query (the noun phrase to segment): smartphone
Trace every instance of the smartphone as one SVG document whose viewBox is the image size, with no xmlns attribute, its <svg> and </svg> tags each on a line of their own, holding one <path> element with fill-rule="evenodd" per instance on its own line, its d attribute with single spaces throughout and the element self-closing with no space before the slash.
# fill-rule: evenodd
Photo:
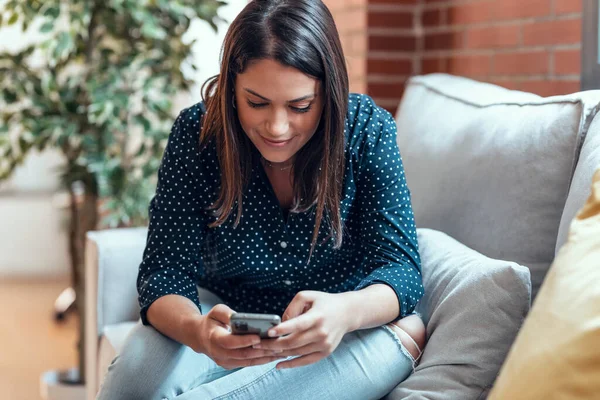
<svg viewBox="0 0 600 400">
<path fill-rule="evenodd" d="M 278 315 L 272 314 L 241 313 L 233 313 L 230 318 L 230 323 L 232 334 L 257 334 L 262 338 L 268 338 L 267 333 L 269 329 L 281 323 L 281 319 Z"/>
</svg>

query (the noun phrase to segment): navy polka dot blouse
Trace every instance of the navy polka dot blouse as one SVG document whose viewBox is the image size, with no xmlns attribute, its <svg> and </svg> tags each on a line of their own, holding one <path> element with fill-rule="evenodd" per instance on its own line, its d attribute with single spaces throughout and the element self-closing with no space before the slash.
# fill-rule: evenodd
<svg viewBox="0 0 600 400">
<path fill-rule="evenodd" d="M 183 110 L 174 123 L 159 171 L 157 191 L 149 206 L 150 221 L 147 241 L 137 280 L 142 323 L 148 325 L 146 313 L 150 305 L 161 296 L 175 294 L 187 297 L 204 313 L 198 300 L 197 285 L 213 292 L 235 311 L 240 312 L 282 314 L 298 291 L 314 290 L 332 293 L 358 290 L 375 283 L 387 284 L 395 291 L 400 307 L 399 319 L 411 313 L 423 293 L 417 237 L 410 196 L 396 139 L 396 124 L 391 114 L 378 106 L 367 95 L 351 94 L 345 128 L 345 171 L 341 205 L 342 222 L 345 226 L 342 247 L 338 250 L 333 249 L 334 238 L 322 244 L 329 233 L 330 225 L 323 219 L 313 255 L 307 265 L 315 219 L 315 207 L 304 213 L 290 213 L 286 219 L 262 165 L 257 162 L 253 169 L 251 181 L 244 195 L 242 217 L 237 228 L 233 228 L 235 210 L 226 223 L 217 228 L 207 227 L 217 219 L 206 212 L 205 208 L 217 199 L 219 167 L 214 139 L 200 153 L 199 134 L 204 105 L 200 103 Z"/>
</svg>

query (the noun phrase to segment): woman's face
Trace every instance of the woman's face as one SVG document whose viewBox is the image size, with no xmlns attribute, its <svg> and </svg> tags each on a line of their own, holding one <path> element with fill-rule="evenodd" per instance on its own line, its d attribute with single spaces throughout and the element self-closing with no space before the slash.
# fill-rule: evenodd
<svg viewBox="0 0 600 400">
<path fill-rule="evenodd" d="M 309 140 L 314 134 L 320 122 L 324 101 L 320 82 L 296 69 L 268 59 L 255 61 L 249 64 L 244 73 L 238 74 L 235 84 L 235 96 L 238 116 L 242 127 L 246 134 L 267 161 L 285 166 L 292 163 L 295 155 Z"/>
</svg>

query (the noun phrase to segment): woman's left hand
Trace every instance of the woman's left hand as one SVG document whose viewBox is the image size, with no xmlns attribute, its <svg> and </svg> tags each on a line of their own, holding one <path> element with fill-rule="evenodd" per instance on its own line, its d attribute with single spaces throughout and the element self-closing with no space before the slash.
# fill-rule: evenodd
<svg viewBox="0 0 600 400">
<path fill-rule="evenodd" d="M 284 357 L 291 356 L 301 356 L 291 360 L 278 363 L 277 368 L 289 368 L 307 365 L 318 361 L 330 355 L 337 347 L 345 334 L 350 331 L 352 324 L 352 317 L 347 297 L 342 293 L 328 293 L 317 291 L 302 291 L 297 293 L 286 309 L 282 318 L 282 323 L 275 327 L 270 329 L 269 333 L 274 332 L 275 339 L 263 339 L 260 344 L 252 347 L 273 350 L 283 350 L 278 356 Z M 278 336 L 289 334 L 283 338 Z"/>
</svg>

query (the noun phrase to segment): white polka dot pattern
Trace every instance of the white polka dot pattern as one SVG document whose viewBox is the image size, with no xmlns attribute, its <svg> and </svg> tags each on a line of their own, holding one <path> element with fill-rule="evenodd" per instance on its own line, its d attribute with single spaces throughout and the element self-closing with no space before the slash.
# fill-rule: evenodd
<svg viewBox="0 0 600 400">
<path fill-rule="evenodd" d="M 341 206 L 342 221 L 345 225 L 342 248 L 335 251 L 332 238 L 321 244 L 328 235 L 330 224 L 324 219 L 320 228 L 318 242 L 309 264 L 307 260 L 315 221 L 315 207 L 304 213 L 292 214 L 285 218 L 262 165 L 257 162 L 253 167 L 250 184 L 244 193 L 242 218 L 237 228 L 232 227 L 238 207 L 235 203 L 228 221 L 216 228 L 208 228 L 208 224 L 217 219 L 204 211 L 218 196 L 220 171 L 214 139 L 200 152 L 198 143 L 204 105 L 199 103 L 182 111 L 174 123 L 160 168 L 157 191 L 149 206 L 150 220 L 148 238 L 137 280 L 142 322 L 147 325 L 146 313 L 149 306 L 162 295 L 175 294 L 187 297 L 199 307 L 196 285 L 212 291 L 237 312 L 273 313 L 281 315 L 296 293 L 302 290 L 316 290 L 333 293 L 358 290 L 375 283 L 387 284 L 395 290 L 400 306 L 399 318 L 411 313 L 423 294 L 416 228 L 401 158 L 396 142 L 396 124 L 390 113 L 375 105 L 367 95 L 351 94 L 345 128 L 346 156 Z"/>
</svg>

